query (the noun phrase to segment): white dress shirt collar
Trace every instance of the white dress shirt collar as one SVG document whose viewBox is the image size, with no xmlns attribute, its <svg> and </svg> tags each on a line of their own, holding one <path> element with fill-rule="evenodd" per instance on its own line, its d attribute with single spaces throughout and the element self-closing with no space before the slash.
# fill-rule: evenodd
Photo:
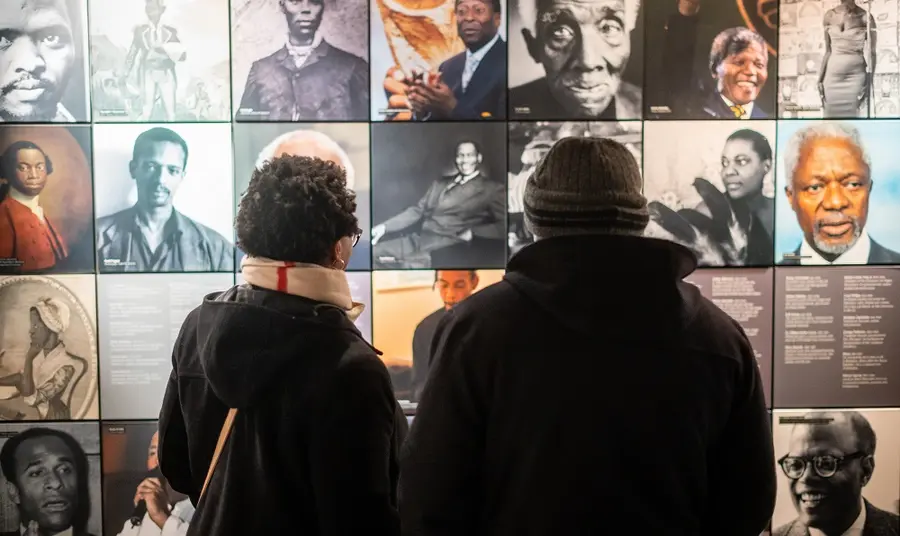
<svg viewBox="0 0 900 536">
<path fill-rule="evenodd" d="M 23 205 L 33 213 L 43 222 L 45 221 L 44 211 L 43 210 L 39 203 L 39 196 L 29 196 L 11 187 L 8 190 L 8 194 L 11 199 Z"/>
<path fill-rule="evenodd" d="M 865 503 L 861 500 L 860 513 L 852 525 L 840 535 L 832 535 L 835 536 L 863 536 L 863 533 L 866 521 L 866 512 Z M 819 529 L 808 527 L 809 536 L 833 536 L 831 535 L 827 535 Z"/>
<path fill-rule="evenodd" d="M 500 34 L 496 33 L 494 37 L 488 42 L 480 48 L 477 51 L 473 52 L 467 48 L 466 51 L 466 61 L 474 60 L 480 62 L 488 52 L 500 38 Z"/>
<path fill-rule="evenodd" d="M 860 236 L 852 247 L 838 257 L 833 261 L 829 261 L 821 256 L 818 252 L 809 245 L 805 238 L 802 243 L 800 249 L 800 265 L 831 265 L 835 264 L 850 265 L 867 265 L 871 249 L 871 240 L 867 232 L 863 230 Z"/>
<path fill-rule="evenodd" d="M 740 118 L 742 120 L 746 119 L 750 119 L 754 106 L 755 102 L 751 102 L 744 105 L 740 105 L 744 112 Z M 736 106 L 736 104 L 720 93 L 721 98 L 729 108 Z"/>
</svg>

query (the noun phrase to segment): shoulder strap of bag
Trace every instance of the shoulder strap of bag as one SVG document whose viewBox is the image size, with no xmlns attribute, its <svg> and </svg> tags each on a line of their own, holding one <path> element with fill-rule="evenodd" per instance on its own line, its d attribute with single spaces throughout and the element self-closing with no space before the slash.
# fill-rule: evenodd
<svg viewBox="0 0 900 536">
<path fill-rule="evenodd" d="M 228 412 L 220 432 L 218 440 L 200 496 L 200 500 L 205 496 L 208 485 L 214 472 L 225 444 L 231 432 L 237 412 L 237 408 L 231 408 Z"/>
</svg>

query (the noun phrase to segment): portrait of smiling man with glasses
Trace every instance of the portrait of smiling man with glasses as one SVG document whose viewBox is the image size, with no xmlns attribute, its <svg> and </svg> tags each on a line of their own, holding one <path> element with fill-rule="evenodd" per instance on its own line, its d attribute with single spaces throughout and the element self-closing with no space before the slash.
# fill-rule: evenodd
<svg viewBox="0 0 900 536">
<path fill-rule="evenodd" d="M 774 536 L 894 536 L 900 534 L 900 516 L 875 507 L 862 496 L 862 490 L 871 481 L 875 468 L 876 435 L 868 419 L 859 412 L 851 411 L 812 412 L 795 421 L 791 431 L 788 452 L 778 459 L 778 464 L 788 480 L 791 500 L 798 514 L 795 519 L 775 529 Z M 791 422 L 782 417 L 781 424 Z"/>
</svg>

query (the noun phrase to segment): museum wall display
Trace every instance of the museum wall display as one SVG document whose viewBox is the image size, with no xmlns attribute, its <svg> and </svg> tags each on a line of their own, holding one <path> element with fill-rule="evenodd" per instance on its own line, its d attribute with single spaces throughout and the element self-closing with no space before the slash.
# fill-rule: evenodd
<svg viewBox="0 0 900 536">
<path fill-rule="evenodd" d="M 361 236 L 346 272 L 354 299 L 366 307 L 355 323 L 365 339 L 381 350 L 398 398 L 411 423 L 431 364 L 428 351 L 438 322 L 455 304 L 503 279 L 507 260 L 535 240 L 524 224 L 523 192 L 527 180 L 554 142 L 568 136 L 610 137 L 626 145 L 640 165 L 651 217 L 645 236 L 679 243 L 696 253 L 700 267 L 685 280 L 741 324 L 756 354 L 771 419 L 780 481 L 771 534 L 787 536 L 806 525 L 835 535 L 860 503 L 873 530 L 900 530 L 900 216 L 900 0 L 432 0 L 21 0 L 21 14 L 0 17 L 0 444 L 15 457 L 43 448 L 45 470 L 69 469 L 71 495 L 52 517 L 38 515 L 15 496 L 29 487 L 0 474 L 0 534 L 38 530 L 102 536 L 157 534 L 189 522 L 194 508 L 164 482 L 156 460 L 156 419 L 171 367 L 172 345 L 187 314 L 207 295 L 244 283 L 232 222 L 253 170 L 276 155 L 318 156 L 341 163 L 356 197 Z M 168 506 L 164 516 L 143 498 Z M 597 262 L 617 262 L 597 251 Z"/>
</svg>

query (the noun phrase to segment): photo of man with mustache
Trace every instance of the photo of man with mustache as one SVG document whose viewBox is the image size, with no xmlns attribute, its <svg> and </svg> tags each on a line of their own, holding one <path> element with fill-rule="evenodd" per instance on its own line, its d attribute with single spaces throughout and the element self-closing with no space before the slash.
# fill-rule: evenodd
<svg viewBox="0 0 900 536">
<path fill-rule="evenodd" d="M 879 244 L 870 236 L 866 226 L 870 219 L 870 202 L 875 182 L 872 176 L 872 164 L 858 129 L 848 123 L 832 122 L 816 122 L 799 129 L 790 137 L 784 150 L 784 192 L 803 235 L 801 244 L 792 252 L 783 254 L 781 265 L 826 265 L 900 264 L 900 254 Z"/>
<path fill-rule="evenodd" d="M 78 73 L 79 66 L 83 67 L 84 56 L 80 44 L 82 39 L 81 32 L 80 2 L 61 0 L 21 0 L 14 2 L 5 2 L 0 10 L 0 122 L 73 122 L 86 120 L 86 91 L 84 73 Z M 70 111 L 62 100 L 67 101 L 76 112 Z"/>
</svg>

